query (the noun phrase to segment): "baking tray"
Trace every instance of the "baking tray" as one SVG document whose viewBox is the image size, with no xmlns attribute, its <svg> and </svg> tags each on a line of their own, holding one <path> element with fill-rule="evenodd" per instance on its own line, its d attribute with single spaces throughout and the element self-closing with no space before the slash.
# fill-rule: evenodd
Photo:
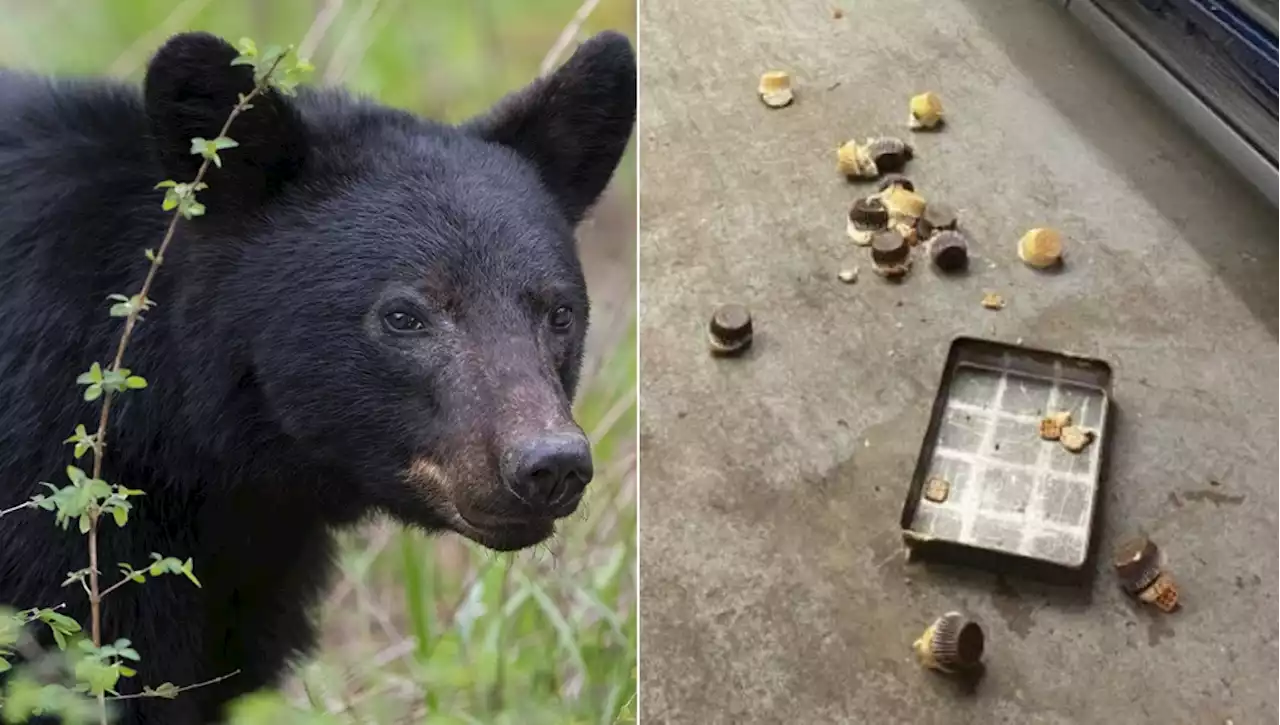
<svg viewBox="0 0 1280 725">
<path fill-rule="evenodd" d="M 1072 578 L 1087 576 L 1111 422 L 1111 367 L 1103 361 L 963 336 L 952 343 L 902 515 L 903 537 L 912 557 L 930 557 L 1020 573 Z M 1070 410 L 1074 423 L 1095 432 L 1096 440 L 1078 455 L 1039 437 L 1038 424 L 1044 414 Z M 950 489 L 942 503 L 925 498 L 925 484 L 936 477 L 947 481 Z"/>
</svg>

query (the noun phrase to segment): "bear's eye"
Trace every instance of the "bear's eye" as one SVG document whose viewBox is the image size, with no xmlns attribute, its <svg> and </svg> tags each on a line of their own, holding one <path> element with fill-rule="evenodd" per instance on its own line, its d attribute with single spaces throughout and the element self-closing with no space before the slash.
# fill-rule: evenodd
<svg viewBox="0 0 1280 725">
<path fill-rule="evenodd" d="M 555 308 L 552 312 L 549 319 L 551 327 L 558 332 L 564 332 L 569 330 L 572 326 L 574 322 L 574 314 L 572 308 L 562 305 Z"/>
<path fill-rule="evenodd" d="M 384 323 L 389 330 L 399 333 L 408 333 L 419 332 L 425 329 L 425 326 L 419 319 L 408 313 L 400 311 L 394 311 L 387 313 L 384 317 Z"/>
</svg>

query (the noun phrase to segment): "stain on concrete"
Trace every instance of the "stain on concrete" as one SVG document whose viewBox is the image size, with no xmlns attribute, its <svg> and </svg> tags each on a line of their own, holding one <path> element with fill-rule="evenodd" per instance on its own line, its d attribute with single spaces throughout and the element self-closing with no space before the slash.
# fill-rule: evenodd
<svg viewBox="0 0 1280 725">
<path fill-rule="evenodd" d="M 1175 632 L 1168 616 L 1158 613 L 1153 613 L 1148 620 L 1147 627 L 1148 646 L 1154 647 L 1160 644 L 1164 639 L 1173 637 Z"/>
<path fill-rule="evenodd" d="M 1035 623 L 1033 615 L 1038 607 L 1033 603 L 1025 599 L 1022 594 L 1017 591 L 1004 576 L 997 576 L 994 585 L 994 592 L 991 600 L 994 608 L 999 613 L 1009 630 L 1021 638 L 1025 638 L 1030 632 Z"/>
<path fill-rule="evenodd" d="M 1238 590 L 1242 590 L 1248 587 L 1255 587 L 1260 585 L 1262 581 L 1260 576 L 1256 574 L 1252 574 L 1247 580 L 1242 576 L 1235 576 L 1235 585 Z"/>
<path fill-rule="evenodd" d="M 1217 507 L 1224 505 L 1237 506 L 1243 504 L 1246 498 L 1246 495 L 1233 495 L 1227 494 L 1211 489 L 1205 489 L 1201 490 L 1184 491 L 1182 495 L 1184 499 L 1190 502 L 1207 502 L 1212 503 Z"/>
</svg>

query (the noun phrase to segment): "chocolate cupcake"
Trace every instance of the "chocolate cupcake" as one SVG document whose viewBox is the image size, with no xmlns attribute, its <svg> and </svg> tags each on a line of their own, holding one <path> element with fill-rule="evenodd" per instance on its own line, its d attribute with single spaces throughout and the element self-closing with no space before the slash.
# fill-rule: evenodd
<svg viewBox="0 0 1280 725">
<path fill-rule="evenodd" d="M 866 151 L 880 173 L 891 173 L 901 171 L 913 157 L 914 153 L 912 147 L 899 139 L 891 137 L 878 137 L 869 139 L 864 145 Z"/>
<path fill-rule="evenodd" d="M 753 339 L 753 323 L 750 313 L 743 305 L 729 304 L 720 307 L 714 313 L 710 321 L 708 341 L 712 354 L 720 356 L 734 356 L 745 352 L 750 346 Z"/>
<path fill-rule="evenodd" d="M 944 230 L 933 235 L 928 243 L 930 256 L 935 266 L 945 272 L 956 272 L 965 269 L 968 263 L 968 245 L 967 240 L 961 232 L 952 230 Z"/>
<path fill-rule="evenodd" d="M 874 271 L 883 276 L 891 278 L 904 276 L 909 270 L 911 262 L 911 247 L 900 233 L 892 229 L 876 232 L 871 241 L 871 254 Z"/>
<path fill-rule="evenodd" d="M 855 243 L 863 246 L 870 245 L 873 235 L 877 232 L 886 228 L 889 220 L 889 214 L 882 201 L 876 198 L 871 197 L 855 200 L 849 212 L 847 222 L 847 233 Z"/>
<path fill-rule="evenodd" d="M 1160 574 L 1158 546 L 1145 537 L 1138 537 L 1124 542 L 1115 549 L 1113 562 L 1122 587 L 1128 593 L 1135 596 L 1152 585 Z"/>
<path fill-rule="evenodd" d="M 878 189 L 881 193 L 893 187 L 901 187 L 911 192 L 915 192 L 915 184 L 907 177 L 900 174 L 887 174 L 879 180 Z"/>
</svg>

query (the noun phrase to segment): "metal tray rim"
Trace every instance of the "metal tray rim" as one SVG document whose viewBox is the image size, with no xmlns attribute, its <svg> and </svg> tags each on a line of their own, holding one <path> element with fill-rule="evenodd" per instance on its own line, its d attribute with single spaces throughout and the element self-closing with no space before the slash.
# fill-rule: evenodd
<svg viewBox="0 0 1280 725">
<path fill-rule="evenodd" d="M 968 335 L 952 338 L 939 380 L 929 420 L 920 447 L 900 522 L 904 542 L 910 550 L 921 544 L 944 547 L 959 553 L 975 551 L 1026 562 L 1034 566 L 1053 569 L 1079 571 L 1088 563 L 1093 541 L 1096 537 L 1096 517 L 1106 467 L 1105 452 L 1099 452 L 1099 463 L 1087 508 L 1088 542 L 1078 561 L 1067 564 L 976 544 L 963 543 L 955 540 L 930 537 L 918 533 L 910 528 L 918 511 L 920 498 L 929 464 L 929 457 L 945 412 L 947 384 L 957 363 L 956 358 L 965 346 L 982 345 L 1083 363 L 1100 368 L 1107 383 L 1097 387 L 1105 400 L 1100 420 L 1097 445 L 1107 446 L 1111 432 L 1111 388 L 1114 375 L 1114 367 L 1105 360 L 1069 352 L 1052 350 Z"/>
</svg>

